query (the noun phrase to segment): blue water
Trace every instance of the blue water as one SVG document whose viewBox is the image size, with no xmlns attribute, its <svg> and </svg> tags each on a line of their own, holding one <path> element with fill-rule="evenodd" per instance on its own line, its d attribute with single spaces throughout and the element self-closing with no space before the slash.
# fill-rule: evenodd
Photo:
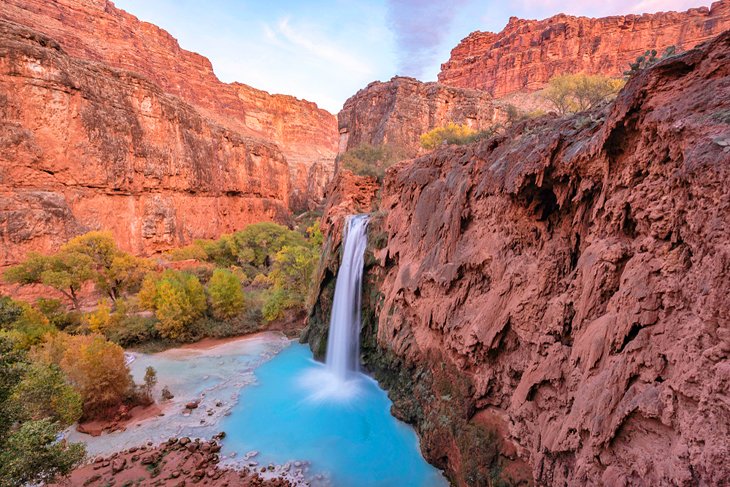
<svg viewBox="0 0 730 487">
<path fill-rule="evenodd" d="M 220 425 L 227 435 L 223 443 L 223 453 L 237 452 L 239 456 L 254 449 L 261 453 L 254 458 L 260 465 L 277 464 L 298 460 L 311 462 L 310 475 L 325 474 L 332 486 L 363 487 L 445 486 L 447 482 L 438 470 L 425 462 L 418 449 L 418 440 L 413 430 L 390 415 L 391 402 L 375 381 L 362 375 L 340 388 L 336 394 L 321 394 L 327 387 L 325 378 L 319 388 L 319 378 L 326 375 L 325 366 L 314 361 L 308 347 L 300 344 L 293 344 L 254 371 L 258 383 L 243 389 L 231 415 L 223 419 Z"/>
</svg>

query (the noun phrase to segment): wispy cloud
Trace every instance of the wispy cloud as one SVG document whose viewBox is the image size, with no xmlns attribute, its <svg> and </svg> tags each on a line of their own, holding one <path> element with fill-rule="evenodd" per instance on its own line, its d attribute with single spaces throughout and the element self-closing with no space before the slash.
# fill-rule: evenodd
<svg viewBox="0 0 730 487">
<path fill-rule="evenodd" d="M 319 38 L 305 28 L 293 26 L 287 17 L 281 19 L 274 25 L 264 24 L 264 34 L 269 41 L 281 47 L 293 49 L 301 54 L 305 53 L 349 71 L 364 74 L 369 74 L 373 71 L 370 66 L 353 55 L 339 47 L 336 43 Z"/>
<path fill-rule="evenodd" d="M 394 34 L 398 51 L 398 57 L 400 74 L 417 77 L 421 77 L 425 69 L 431 66 L 439 53 L 439 47 L 449 33 L 449 29 L 460 6 L 470 0 L 452 0 L 447 2 L 439 0 L 387 0 L 389 25 Z"/>
</svg>

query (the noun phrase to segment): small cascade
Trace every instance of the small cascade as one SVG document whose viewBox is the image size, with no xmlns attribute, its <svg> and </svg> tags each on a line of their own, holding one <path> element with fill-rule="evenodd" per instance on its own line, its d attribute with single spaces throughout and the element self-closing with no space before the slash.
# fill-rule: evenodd
<svg viewBox="0 0 730 487">
<path fill-rule="evenodd" d="M 337 277 L 330 324 L 326 360 L 326 367 L 339 381 L 345 381 L 352 372 L 359 371 L 359 339 L 361 315 L 361 302 L 362 280 L 364 265 L 364 254 L 367 243 L 368 214 L 348 216 L 344 239 L 344 246 L 342 260 Z"/>
</svg>

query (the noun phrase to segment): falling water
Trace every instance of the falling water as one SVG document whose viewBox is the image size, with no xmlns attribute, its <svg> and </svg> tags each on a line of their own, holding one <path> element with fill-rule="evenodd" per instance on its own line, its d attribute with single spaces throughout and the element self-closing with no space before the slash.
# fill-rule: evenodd
<svg viewBox="0 0 730 487">
<path fill-rule="evenodd" d="M 359 346 L 361 293 L 364 262 L 364 253 L 367 242 L 368 215 L 353 215 L 348 218 L 344 241 L 344 248 L 342 260 L 337 277 L 330 324 L 326 361 L 327 369 L 340 381 L 345 381 L 350 373 L 358 370 L 359 362 Z"/>
</svg>

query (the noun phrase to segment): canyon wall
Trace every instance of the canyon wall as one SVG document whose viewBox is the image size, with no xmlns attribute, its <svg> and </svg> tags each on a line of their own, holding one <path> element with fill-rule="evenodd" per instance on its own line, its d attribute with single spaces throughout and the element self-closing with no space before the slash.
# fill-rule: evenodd
<svg viewBox="0 0 730 487">
<path fill-rule="evenodd" d="M 454 88 L 431 82 L 425 83 L 406 77 L 395 77 L 387 82 L 373 82 L 346 101 L 338 116 L 340 139 L 339 153 L 363 144 L 378 145 L 390 145 L 409 157 L 415 156 L 420 150 L 419 139 L 420 135 L 435 127 L 443 126 L 450 122 L 468 125 L 477 130 L 487 129 L 500 120 L 500 114 L 495 108 L 489 95 L 475 90 Z"/>
<path fill-rule="evenodd" d="M 4 0 L 0 5 L 0 17 L 28 27 L 46 35 L 58 42 L 68 55 L 140 74 L 159 86 L 164 92 L 174 95 L 196 108 L 204 118 L 209 118 L 222 127 L 245 136 L 256 136 L 278 144 L 289 164 L 291 173 L 290 204 L 295 211 L 305 210 L 321 199 L 325 185 L 333 171 L 337 145 L 337 123 L 334 116 L 310 102 L 283 95 L 273 95 L 240 83 L 225 84 L 218 80 L 208 59 L 198 54 L 182 49 L 170 34 L 156 26 L 142 21 L 116 7 L 109 0 Z M 310 173 L 321 176 L 312 181 L 307 179 Z"/>
<path fill-rule="evenodd" d="M 165 92 L 146 77 L 97 62 L 83 61 L 69 56 L 54 39 L 18 24 L 0 21 L 0 266 L 16 262 L 30 250 L 50 252 L 77 233 L 99 228 L 112 230 L 121 247 L 143 255 L 165 250 L 197 238 L 209 238 L 238 229 L 249 223 L 264 220 L 286 221 L 290 214 L 290 175 L 286 158 L 275 144 L 236 132 L 200 114 L 198 109 Z"/>
<path fill-rule="evenodd" d="M 611 105 L 590 113 L 564 119 L 546 118 L 517 123 L 504 134 L 470 146 L 443 148 L 419 158 L 402 162 L 388 170 L 379 210 L 372 214 L 364 280 L 361 360 L 394 400 L 393 413 L 416 426 L 424 455 L 460 486 L 499 485 L 498 481 L 543 485 L 723 485 L 730 476 L 730 319 L 728 315 L 730 277 L 730 31 L 703 47 L 664 61 L 631 80 Z M 304 337 L 320 358 L 326 350 L 327 326 L 340 250 L 337 225 L 330 225 L 319 273 L 319 285 Z M 351 211 L 366 211 L 367 187 L 359 185 L 362 196 L 336 199 L 351 203 Z"/>
<path fill-rule="evenodd" d="M 474 31 L 452 50 L 449 61 L 443 64 L 438 78 L 439 82 L 451 86 L 483 90 L 498 98 L 521 91 L 532 91 L 541 89 L 553 75 L 579 72 L 619 77 L 628 69 L 628 64 L 649 49 L 656 49 L 661 53 L 666 47 L 675 45 L 680 51 L 690 49 L 730 28 L 730 0 L 722 0 L 712 4 L 711 8 L 695 8 L 682 13 L 672 12 L 638 15 L 615 16 L 597 19 L 560 14 L 541 21 L 512 18 L 500 33 Z"/>
</svg>

